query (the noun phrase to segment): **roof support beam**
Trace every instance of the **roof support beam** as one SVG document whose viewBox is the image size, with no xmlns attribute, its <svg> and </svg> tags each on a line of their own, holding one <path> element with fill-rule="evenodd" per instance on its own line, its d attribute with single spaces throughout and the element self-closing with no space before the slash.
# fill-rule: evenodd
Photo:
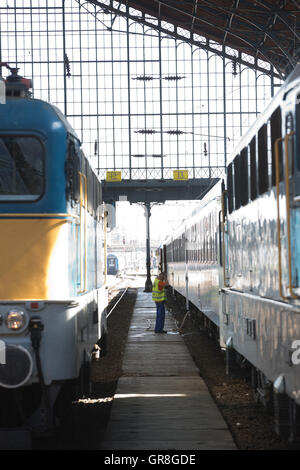
<svg viewBox="0 0 300 470">
<path fill-rule="evenodd" d="M 139 17 L 117 9 L 112 4 L 108 5 L 98 0 L 90 0 L 88 1 L 101 8 L 105 11 L 118 12 L 118 14 L 125 17 L 129 15 L 130 19 L 138 22 L 156 30 L 160 31 L 168 36 L 171 36 L 194 45 L 202 49 L 228 59 L 229 60 L 236 60 L 243 65 L 256 70 L 262 73 L 282 79 L 284 77 L 279 67 L 278 68 L 279 63 L 269 56 L 269 51 L 263 47 L 258 51 L 264 60 L 272 65 L 271 69 L 267 69 L 262 66 L 258 65 L 257 61 L 253 62 L 249 62 L 241 57 L 239 53 L 239 57 L 235 57 L 225 52 L 213 47 L 207 38 L 206 44 L 200 43 L 194 38 L 192 32 L 189 38 L 181 36 L 176 29 L 172 32 L 161 25 L 161 21 L 156 25 L 147 20 L 144 13 Z M 193 13 L 184 12 L 178 8 L 172 7 L 174 9 L 182 15 L 186 15 L 194 20 L 194 29 L 197 23 L 205 24 L 211 28 L 217 29 L 223 32 L 225 30 L 210 22 L 192 14 Z M 230 35 L 236 37 L 239 41 L 243 41 L 248 50 L 247 54 L 255 56 L 255 51 L 257 51 L 257 44 L 251 40 L 243 38 L 241 35 L 227 31 Z M 182 21 L 179 23 L 169 18 L 161 17 L 157 19 L 163 19 L 174 25 L 186 27 L 185 23 Z M 170 5 L 160 0 L 154 0 L 160 7 L 164 5 L 168 6 Z M 133 3 L 132 6 L 139 11 L 144 10 L 137 4 Z M 150 14 L 154 16 L 157 15 L 153 10 Z M 230 45 L 230 47 L 237 49 L 237 46 Z M 122 3 L 127 3 L 123 1 Z"/>
</svg>

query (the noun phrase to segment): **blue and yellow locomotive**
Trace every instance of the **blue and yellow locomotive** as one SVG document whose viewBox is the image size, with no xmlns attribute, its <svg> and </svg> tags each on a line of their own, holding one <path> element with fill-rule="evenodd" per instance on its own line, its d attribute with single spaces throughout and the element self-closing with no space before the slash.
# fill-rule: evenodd
<svg viewBox="0 0 300 470">
<path fill-rule="evenodd" d="M 53 408 L 56 398 L 64 384 L 75 381 L 81 385 L 81 393 L 85 393 L 89 385 L 89 365 L 94 351 L 104 355 L 107 334 L 106 317 L 107 295 L 103 280 L 103 229 L 101 185 L 81 149 L 79 139 L 62 113 L 54 106 L 43 101 L 28 97 L 26 86 L 16 70 L 6 81 L 6 104 L 0 104 L 0 257 L 1 261 L 0 286 L 0 393 L 5 395 L 0 404 L 0 427 L 8 424 L 2 421 L 4 415 L 12 416 L 18 409 L 16 424 L 37 432 L 49 431 L 53 423 Z M 35 407 L 27 406 L 26 397 L 31 386 L 39 389 L 38 399 Z M 15 412 L 10 414 L 9 407 Z"/>
</svg>

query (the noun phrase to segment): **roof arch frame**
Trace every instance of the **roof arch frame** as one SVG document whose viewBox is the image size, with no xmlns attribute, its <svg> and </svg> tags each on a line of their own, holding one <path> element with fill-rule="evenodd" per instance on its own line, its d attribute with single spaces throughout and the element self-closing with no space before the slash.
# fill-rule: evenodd
<svg viewBox="0 0 300 470">
<path fill-rule="evenodd" d="M 174 22 L 169 21 L 170 24 L 173 24 L 174 28 L 173 32 L 165 28 L 162 24 L 162 22 L 168 22 L 167 18 L 158 18 L 158 24 L 154 24 L 147 20 L 145 13 L 141 11 L 141 16 L 137 16 L 129 12 L 129 7 L 127 7 L 125 11 L 115 7 L 112 3 L 108 4 L 100 0 L 86 0 L 86 3 L 91 3 L 102 10 L 110 12 L 120 16 L 127 17 L 131 20 L 142 24 L 155 30 L 157 30 L 170 37 L 184 41 L 210 52 L 225 58 L 231 61 L 235 61 L 243 65 L 275 78 L 284 79 L 284 74 L 278 71 L 277 64 L 269 57 L 268 52 L 264 47 L 260 47 L 260 57 L 256 56 L 252 56 L 253 60 L 249 61 L 244 57 L 247 53 L 242 54 L 236 47 L 226 44 L 218 43 L 218 47 L 215 47 L 215 41 L 206 37 L 204 42 L 200 42 L 193 35 L 199 36 L 199 33 L 190 33 L 189 37 L 183 36 L 178 31 L 179 28 L 184 27 L 183 22 L 179 25 L 174 24 Z M 257 44 L 252 41 L 244 39 L 237 34 L 234 35 L 242 41 L 248 44 L 249 48 L 255 48 Z M 271 65 L 268 67 L 262 66 L 260 61 L 264 61 Z M 227 49 L 229 48 L 235 50 L 235 54 L 230 54 Z M 206 22 L 208 26 L 215 27 L 215 26 L 208 22 Z"/>
<path fill-rule="evenodd" d="M 175 37 L 232 60 L 236 60 L 240 63 L 277 78 L 284 79 L 293 69 L 300 60 L 300 32 L 297 28 L 297 20 L 300 16 L 300 2 L 296 0 L 277 0 L 273 3 L 256 0 L 194 0 L 184 0 L 180 2 L 172 0 L 85 0 L 105 11 L 124 16 L 158 30 L 165 34 Z M 227 53 L 226 47 L 237 50 L 235 57 Z M 163 27 L 165 21 L 175 28 L 171 31 Z M 189 34 L 183 37 L 178 30 L 181 28 L 186 29 Z M 206 38 L 206 42 L 199 42 L 195 36 L 201 36 Z M 157 19 L 157 25 L 150 21 L 147 15 Z M 249 62 L 245 56 L 253 58 Z M 265 66 L 261 63 L 266 62 L 270 66 Z M 219 47 L 215 47 L 214 43 L 218 43 Z"/>
</svg>

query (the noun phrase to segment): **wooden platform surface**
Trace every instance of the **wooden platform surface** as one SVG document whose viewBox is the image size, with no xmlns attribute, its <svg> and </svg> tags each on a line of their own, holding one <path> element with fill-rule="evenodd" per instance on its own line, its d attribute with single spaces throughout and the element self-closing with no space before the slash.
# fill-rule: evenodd
<svg viewBox="0 0 300 470">
<path fill-rule="evenodd" d="M 211 397 L 205 384 L 201 378 L 185 344 L 170 314 L 166 313 L 165 328 L 169 334 L 154 334 L 154 328 L 156 312 L 150 293 L 146 293 L 139 289 L 128 337 L 123 363 L 123 376 L 119 379 L 109 422 L 101 449 L 108 450 L 210 450 L 237 449 L 225 422 Z"/>
</svg>

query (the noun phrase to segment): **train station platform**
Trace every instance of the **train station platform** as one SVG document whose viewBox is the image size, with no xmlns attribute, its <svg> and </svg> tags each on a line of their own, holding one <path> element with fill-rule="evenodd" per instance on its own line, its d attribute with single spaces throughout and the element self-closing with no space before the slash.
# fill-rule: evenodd
<svg viewBox="0 0 300 470">
<path fill-rule="evenodd" d="M 222 415 L 217 408 L 191 357 L 182 337 L 178 332 L 174 321 L 170 314 L 166 312 L 165 328 L 169 334 L 154 334 L 154 327 L 156 314 L 155 305 L 152 301 L 151 294 L 139 289 L 129 331 L 123 362 L 123 375 L 120 377 L 112 406 L 111 415 L 101 447 L 102 450 L 234 450 L 236 447 Z"/>
</svg>

